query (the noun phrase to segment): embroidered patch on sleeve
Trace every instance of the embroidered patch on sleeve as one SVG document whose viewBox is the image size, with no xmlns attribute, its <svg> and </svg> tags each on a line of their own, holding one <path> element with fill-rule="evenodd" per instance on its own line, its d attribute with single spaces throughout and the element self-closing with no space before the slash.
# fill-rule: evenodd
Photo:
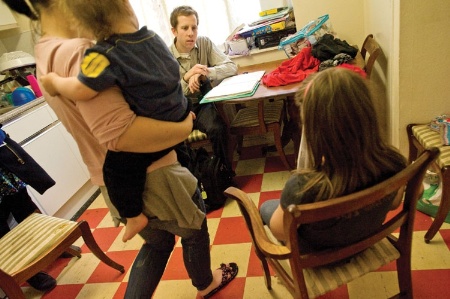
<svg viewBox="0 0 450 299">
<path fill-rule="evenodd" d="M 109 61 L 106 56 L 103 55 L 99 53 L 92 52 L 85 56 L 81 65 L 81 72 L 87 77 L 91 78 L 95 78 L 99 76 L 110 64 Z"/>
</svg>

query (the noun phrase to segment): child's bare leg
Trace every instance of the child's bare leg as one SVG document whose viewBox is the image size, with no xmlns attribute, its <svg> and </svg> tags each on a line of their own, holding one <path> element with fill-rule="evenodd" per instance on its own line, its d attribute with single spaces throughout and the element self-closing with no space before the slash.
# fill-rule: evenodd
<svg viewBox="0 0 450 299">
<path fill-rule="evenodd" d="M 131 218 L 127 218 L 127 222 L 125 226 L 125 230 L 124 234 L 121 241 L 125 242 L 129 240 L 135 236 L 137 234 L 144 228 L 145 228 L 148 222 L 148 218 L 142 213 L 137 216 Z"/>
</svg>

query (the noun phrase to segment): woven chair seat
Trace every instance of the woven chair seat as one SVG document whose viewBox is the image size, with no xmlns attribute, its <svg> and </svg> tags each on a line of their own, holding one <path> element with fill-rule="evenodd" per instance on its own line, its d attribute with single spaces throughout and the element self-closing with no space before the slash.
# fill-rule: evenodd
<svg viewBox="0 0 450 299">
<path fill-rule="evenodd" d="M 231 128 L 240 127 L 250 127 L 259 126 L 258 117 L 258 108 L 255 106 L 251 106 L 245 108 L 238 111 L 235 117 L 231 123 Z M 266 124 L 275 123 L 280 121 L 281 110 L 283 109 L 284 105 L 283 101 L 276 101 L 274 102 L 266 103 L 264 106 L 264 121 Z"/>
<path fill-rule="evenodd" d="M 424 148 L 439 147 L 440 155 L 438 156 L 437 163 L 440 168 L 450 165 L 450 146 L 443 145 L 441 138 L 439 133 L 435 131 L 430 129 L 429 125 L 417 125 L 412 128 L 412 132 L 416 138 Z"/>
<path fill-rule="evenodd" d="M 304 269 L 304 274 L 309 298 L 315 298 L 325 294 L 341 285 L 346 284 L 393 261 L 401 256 L 399 251 L 392 245 L 390 241 L 385 238 L 371 247 L 352 257 L 349 261 L 340 263 L 335 265 Z M 284 269 L 292 276 L 288 259 L 280 261 Z M 265 226 L 265 230 L 270 240 L 281 245 L 272 234 L 269 228 Z"/>
<path fill-rule="evenodd" d="M 21 269 L 34 262 L 41 253 L 47 251 L 56 242 L 65 237 L 66 233 L 72 230 L 77 226 L 77 222 L 67 220 L 53 217 L 42 214 L 34 213 L 28 217 L 0 239 L 0 269 L 7 273 L 12 274 Z"/>
</svg>

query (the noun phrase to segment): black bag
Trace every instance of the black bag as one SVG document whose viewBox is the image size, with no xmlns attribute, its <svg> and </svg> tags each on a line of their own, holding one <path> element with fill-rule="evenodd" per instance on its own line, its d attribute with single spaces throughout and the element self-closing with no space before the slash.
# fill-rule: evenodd
<svg viewBox="0 0 450 299">
<path fill-rule="evenodd" d="M 190 150 L 191 159 L 189 167 L 190 170 L 198 180 L 199 187 L 202 193 L 202 196 L 205 202 L 207 212 L 213 211 L 222 207 L 226 200 L 226 196 L 222 193 L 225 189 L 232 185 L 232 172 L 226 166 L 221 159 L 214 155 L 209 156 L 206 150 L 202 147 L 195 150 L 193 149 Z"/>
</svg>

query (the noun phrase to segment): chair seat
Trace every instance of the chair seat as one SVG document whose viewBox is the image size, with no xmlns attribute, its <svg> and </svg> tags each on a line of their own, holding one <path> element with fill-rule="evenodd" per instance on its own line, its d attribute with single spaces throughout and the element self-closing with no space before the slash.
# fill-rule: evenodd
<svg viewBox="0 0 450 299">
<path fill-rule="evenodd" d="M 335 266 L 325 266 L 314 268 L 309 268 L 304 270 L 305 279 L 308 291 L 309 298 L 315 298 L 337 288 L 338 286 L 349 283 L 353 280 L 377 269 L 399 258 L 401 253 L 391 244 L 389 240 L 386 238 L 376 244 L 351 258 L 350 262 L 340 264 Z"/>
<path fill-rule="evenodd" d="M 33 213 L 4 236 L 0 240 L 0 269 L 7 273 L 12 274 L 32 263 L 41 253 L 46 251 L 59 240 L 65 237 L 66 234 L 77 226 L 77 222 L 49 216 L 43 214 Z"/>
<path fill-rule="evenodd" d="M 438 147 L 440 152 L 440 154 L 435 162 L 440 166 L 438 167 L 442 168 L 450 165 L 450 146 L 444 146 L 439 133 L 435 131 L 430 129 L 429 125 L 417 125 L 412 128 L 412 132 L 415 137 L 421 145 L 425 148 Z"/>
<path fill-rule="evenodd" d="M 308 268 L 303 270 L 309 298 L 315 298 L 335 289 L 341 285 L 349 283 L 353 280 L 377 269 L 399 258 L 401 253 L 394 247 L 388 239 L 385 238 L 371 247 L 352 257 L 349 261 L 334 265 L 312 268 Z M 270 240 L 275 243 L 281 244 L 273 235 L 266 225 L 264 228 Z M 279 262 L 287 272 L 292 275 L 288 259 Z"/>
<path fill-rule="evenodd" d="M 191 143 L 199 141 L 207 140 L 208 139 L 207 134 L 199 130 L 193 130 L 188 137 L 187 140 L 188 143 Z"/>
<path fill-rule="evenodd" d="M 240 127 L 252 127 L 259 126 L 258 117 L 258 106 L 249 106 L 238 111 L 235 117 L 231 123 L 231 128 Z M 282 110 L 284 106 L 284 101 L 276 101 L 274 102 L 270 102 L 264 105 L 264 122 L 267 124 L 278 122 L 280 121 L 280 117 Z"/>
</svg>

